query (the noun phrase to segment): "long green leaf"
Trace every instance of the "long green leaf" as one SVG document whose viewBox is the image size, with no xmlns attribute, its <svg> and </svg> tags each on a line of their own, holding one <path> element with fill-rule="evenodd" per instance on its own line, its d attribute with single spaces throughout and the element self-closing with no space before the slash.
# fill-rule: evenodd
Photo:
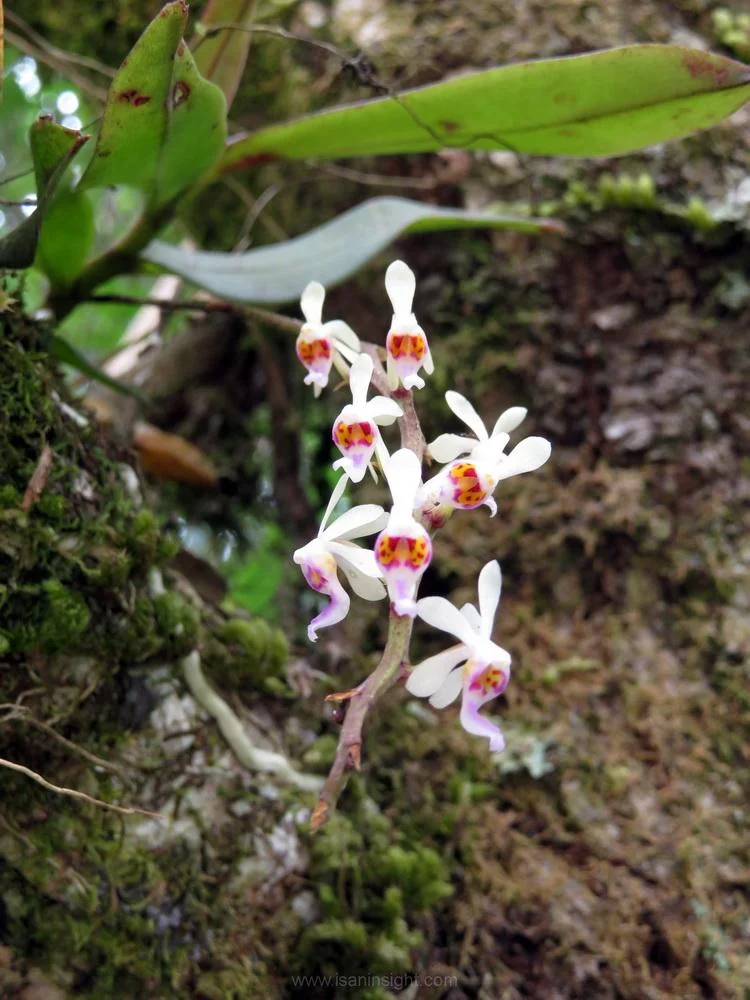
<svg viewBox="0 0 750 1000">
<path fill-rule="evenodd" d="M 146 260 L 182 276 L 221 297 L 238 302 L 273 304 L 290 302 L 298 298 L 307 283 L 314 278 L 329 286 L 343 281 L 400 234 L 469 227 L 507 229 L 527 232 L 560 231 L 559 225 L 553 222 L 452 209 L 444 209 L 401 198 L 384 197 L 369 200 L 327 223 L 299 237 L 272 246 L 255 249 L 243 254 L 189 251 L 158 241 L 152 242 L 142 255 Z"/>
<path fill-rule="evenodd" d="M 42 223 L 49 208 L 56 190 L 70 161 L 89 138 L 77 131 L 58 125 L 48 116 L 42 116 L 32 124 L 29 134 L 31 152 L 37 184 L 37 208 L 30 216 L 0 241 L 0 268 L 27 268 L 34 262 Z"/>
<path fill-rule="evenodd" d="M 58 360 L 72 367 L 86 376 L 98 382 L 119 393 L 130 396 L 142 404 L 145 404 L 144 398 L 138 391 L 127 385 L 114 379 L 101 369 L 92 364 L 80 351 L 59 335 L 51 335 L 48 339 L 50 351 Z"/>
<path fill-rule="evenodd" d="M 278 158 L 345 157 L 431 151 L 447 146 L 474 149 L 513 149 L 523 153 L 572 156 L 612 156 L 675 139 L 714 125 L 750 100 L 750 67 L 715 54 L 671 45 L 631 46 L 572 57 L 521 63 L 464 75 L 404 93 L 396 99 L 387 97 L 339 108 L 235 138 L 228 147 L 218 169 L 223 172 Z"/>
<path fill-rule="evenodd" d="M 156 185 L 159 159 L 167 134 L 174 59 L 187 18 L 187 5 L 181 0 L 166 4 L 146 29 L 122 64 L 111 84 L 94 154 L 80 185 L 81 189 L 120 184 L 127 184 L 151 193 Z"/>
</svg>

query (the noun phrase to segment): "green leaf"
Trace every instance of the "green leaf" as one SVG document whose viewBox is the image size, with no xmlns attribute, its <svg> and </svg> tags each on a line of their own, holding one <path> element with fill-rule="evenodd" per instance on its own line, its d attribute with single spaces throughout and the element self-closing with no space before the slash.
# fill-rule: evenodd
<svg viewBox="0 0 750 1000">
<path fill-rule="evenodd" d="M 158 241 L 152 242 L 142 254 L 144 259 L 182 276 L 223 298 L 246 303 L 285 303 L 297 299 L 308 282 L 315 279 L 326 285 L 333 285 L 347 278 L 400 234 L 471 227 L 509 229 L 526 232 L 560 231 L 560 225 L 554 222 L 436 207 L 401 198 L 383 197 L 369 200 L 327 223 L 299 237 L 268 247 L 263 247 L 241 254 L 190 251 Z"/>
<path fill-rule="evenodd" d="M 217 84 L 225 95 L 227 106 L 231 107 L 245 67 L 251 41 L 251 29 L 257 0 L 209 0 L 202 9 L 192 46 L 198 70 L 207 79 Z M 206 30 L 221 24 L 239 25 L 248 30 L 229 29 L 206 37 Z"/>
<path fill-rule="evenodd" d="M 127 184 L 151 193 L 156 185 L 159 159 L 167 134 L 174 57 L 187 19 L 187 5 L 181 0 L 166 4 L 146 29 L 122 64 L 111 84 L 104 113 L 93 156 L 80 185 L 81 189 L 118 184 Z"/>
<path fill-rule="evenodd" d="M 225 139 L 225 102 L 220 89 L 202 78 L 188 49 L 181 37 L 187 18 L 187 7 L 183 0 L 176 0 L 165 5 L 145 31 L 124 61 L 111 85 L 93 157 L 79 186 L 81 190 L 98 186 L 129 185 L 145 191 L 151 208 L 160 207 L 192 184 L 215 165 L 221 154 Z"/>
<path fill-rule="evenodd" d="M 37 184 L 37 207 L 33 214 L 0 241 L 0 268 L 27 268 L 34 262 L 42 223 L 51 204 L 56 190 L 71 160 L 89 138 L 79 132 L 56 124 L 50 116 L 42 116 L 31 125 L 29 136 L 31 152 Z"/>
<path fill-rule="evenodd" d="M 203 79 L 187 46 L 181 41 L 175 56 L 172 83 L 169 124 L 159 166 L 159 177 L 155 201 L 157 205 L 166 203 L 181 191 L 195 183 L 215 165 L 222 155 L 226 140 L 226 103 L 224 95 L 219 87 Z"/>
<path fill-rule="evenodd" d="M 60 361 L 71 366 L 86 376 L 122 394 L 130 396 L 145 405 L 143 397 L 134 389 L 114 379 L 88 361 L 84 354 L 60 336 L 50 335 L 48 342 L 51 353 Z"/>
<path fill-rule="evenodd" d="M 398 95 L 341 107 L 241 136 L 230 143 L 218 169 L 220 173 L 277 158 L 344 157 L 433 151 L 445 147 L 512 150 L 539 155 L 588 156 L 618 155 L 711 127 L 750 100 L 750 66 L 711 53 L 670 45 L 627 46 L 579 56 L 520 63 L 460 76 Z"/>
<path fill-rule="evenodd" d="M 82 271 L 94 241 L 95 227 L 93 208 L 86 192 L 68 190 L 59 194 L 50 205 L 43 222 L 36 255 L 36 264 L 47 276 L 55 288 L 61 288 L 71 283 Z"/>
</svg>

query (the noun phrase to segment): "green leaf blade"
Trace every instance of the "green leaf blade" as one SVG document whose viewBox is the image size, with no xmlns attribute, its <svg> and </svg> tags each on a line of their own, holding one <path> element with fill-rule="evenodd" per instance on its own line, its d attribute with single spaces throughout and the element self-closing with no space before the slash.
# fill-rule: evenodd
<svg viewBox="0 0 750 1000">
<path fill-rule="evenodd" d="M 343 281 L 398 236 L 407 233 L 471 227 L 505 229 L 534 233 L 559 230 L 556 223 L 507 216 L 440 208 L 401 198 L 384 197 L 369 200 L 310 232 L 289 241 L 239 254 L 188 251 L 158 241 L 151 244 L 142 255 L 148 261 L 180 275 L 221 297 L 238 302 L 264 304 L 280 304 L 297 300 L 307 282 L 314 279 L 330 286 Z"/>
<path fill-rule="evenodd" d="M 183 40 L 176 49 L 171 85 L 169 122 L 159 164 L 158 181 L 154 200 L 157 205 L 165 204 L 186 188 L 195 183 L 215 165 L 222 155 L 226 139 L 226 100 L 221 89 L 201 76 L 195 61 Z"/>
<path fill-rule="evenodd" d="M 444 147 L 479 149 L 509 149 L 540 155 L 593 156 L 617 155 L 676 138 L 716 124 L 750 99 L 750 67 L 715 54 L 669 45 L 638 45 L 570 57 L 521 63 L 467 74 L 404 93 L 396 99 L 385 97 L 320 113 L 290 123 L 266 128 L 231 141 L 218 169 L 223 172 L 278 158 L 331 158 L 434 151 Z"/>
</svg>

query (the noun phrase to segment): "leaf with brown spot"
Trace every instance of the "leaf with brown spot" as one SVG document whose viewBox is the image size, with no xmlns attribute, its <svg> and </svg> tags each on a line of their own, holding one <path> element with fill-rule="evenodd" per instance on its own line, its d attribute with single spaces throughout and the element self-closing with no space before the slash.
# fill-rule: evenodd
<svg viewBox="0 0 750 1000">
<path fill-rule="evenodd" d="M 518 63 L 465 74 L 400 94 L 335 108 L 233 138 L 219 166 L 220 172 L 244 168 L 259 161 L 258 157 L 290 159 L 350 157 L 435 151 L 447 147 L 475 150 L 509 150 L 539 155 L 576 156 L 613 156 L 682 137 L 720 122 L 750 99 L 750 67 L 724 56 L 677 46 L 656 44 L 628 46 L 576 56 Z"/>
<path fill-rule="evenodd" d="M 165 5 L 157 17 L 150 23 L 120 67 L 111 85 L 93 156 L 79 187 L 83 189 L 109 185 L 126 184 L 150 193 L 155 189 L 160 155 L 166 139 L 169 122 L 169 101 L 175 55 L 187 20 L 187 5 L 180 0 Z"/>
</svg>

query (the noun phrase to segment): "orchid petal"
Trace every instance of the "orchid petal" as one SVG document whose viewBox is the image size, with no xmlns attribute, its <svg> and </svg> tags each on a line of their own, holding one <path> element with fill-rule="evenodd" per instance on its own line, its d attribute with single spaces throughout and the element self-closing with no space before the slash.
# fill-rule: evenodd
<svg viewBox="0 0 750 1000">
<path fill-rule="evenodd" d="M 431 697 L 439 691 L 451 671 L 469 655 L 466 647 L 461 643 L 426 659 L 412 669 L 406 682 L 406 690 L 418 697 Z"/>
<path fill-rule="evenodd" d="M 367 463 L 361 463 L 357 465 L 354 460 L 348 457 L 342 457 L 332 463 L 332 468 L 337 471 L 341 469 L 348 478 L 354 483 L 358 483 L 362 481 L 367 471 Z"/>
<path fill-rule="evenodd" d="M 344 540 L 362 537 L 380 531 L 387 521 L 387 515 L 380 505 L 372 504 L 363 504 L 347 510 L 320 534 L 321 541 Z"/>
<path fill-rule="evenodd" d="M 498 481 L 520 474 L 536 470 L 548 460 L 551 452 L 551 443 L 544 438 L 533 436 L 522 440 L 504 459 L 498 467 L 496 474 Z"/>
<path fill-rule="evenodd" d="M 449 433 L 445 433 L 437 437 L 428 447 L 429 454 L 434 460 L 442 464 L 450 463 L 460 456 L 470 453 L 476 445 L 475 439 Z"/>
<path fill-rule="evenodd" d="M 428 346 L 427 352 L 423 361 L 423 365 L 425 372 L 429 375 L 434 374 L 434 363 L 433 358 Z"/>
<path fill-rule="evenodd" d="M 349 610 L 351 602 L 350 598 L 338 580 L 334 578 L 328 590 L 330 601 L 322 611 L 309 623 L 307 631 L 309 640 L 313 642 L 317 641 L 317 630 L 324 627 L 329 627 L 342 621 L 346 616 Z"/>
<path fill-rule="evenodd" d="M 337 542 L 331 542 L 329 546 L 331 553 L 335 555 L 338 564 L 356 594 L 366 600 L 375 601 L 384 598 L 386 594 L 386 589 L 372 551 L 360 548 L 354 545 Z"/>
<path fill-rule="evenodd" d="M 391 516 L 394 520 L 411 519 L 414 507 L 416 495 L 421 483 L 421 464 L 416 454 L 408 448 L 401 448 L 391 456 L 384 469 L 393 501 Z"/>
<path fill-rule="evenodd" d="M 479 574 L 478 583 L 479 608 L 481 623 L 481 634 L 484 638 L 489 639 L 493 630 L 495 616 L 500 598 L 502 583 L 502 576 L 499 563 L 495 560 L 486 564 Z"/>
<path fill-rule="evenodd" d="M 443 684 L 439 689 L 429 700 L 430 705 L 436 709 L 441 709 L 446 707 L 452 703 L 459 695 L 462 689 L 462 672 L 459 670 L 454 670 L 446 679 Z"/>
<path fill-rule="evenodd" d="M 470 624 L 457 608 L 443 597 L 427 597 L 420 600 L 417 605 L 417 613 L 421 619 L 431 626 L 454 635 L 471 650 L 476 643 L 477 637 Z"/>
<path fill-rule="evenodd" d="M 325 289 L 322 284 L 316 281 L 312 281 L 304 288 L 300 301 L 300 307 L 307 323 L 314 325 L 320 325 L 322 322 L 322 311 L 325 298 Z"/>
<path fill-rule="evenodd" d="M 415 276 L 411 269 L 401 260 L 396 260 L 390 264 L 386 272 L 385 279 L 386 291 L 392 305 L 394 317 L 407 319 L 411 316 L 416 284 Z"/>
<path fill-rule="evenodd" d="M 478 634 L 481 632 L 481 618 L 479 613 L 475 606 L 470 603 L 466 603 L 460 608 L 461 613 L 467 620 L 474 631 Z"/>
<path fill-rule="evenodd" d="M 345 491 L 348 481 L 348 477 L 345 473 L 339 479 L 334 487 L 326 509 L 321 522 L 318 533 L 319 538 L 323 536 L 326 530 L 326 525 L 332 513 Z"/>
<path fill-rule="evenodd" d="M 488 440 L 488 434 L 483 421 L 471 403 L 464 396 L 453 390 L 448 390 L 445 395 L 446 402 L 453 413 L 473 431 L 476 437 L 480 442 Z"/>
<path fill-rule="evenodd" d="M 359 354 L 361 350 L 361 347 L 359 338 L 352 328 L 345 322 L 339 319 L 335 319 L 327 322 L 322 326 L 322 332 L 328 337 L 337 341 L 336 348 L 340 351 L 342 345 L 350 351 Z"/>
<path fill-rule="evenodd" d="M 352 349 L 340 342 L 335 342 L 334 365 L 338 355 L 351 365 L 352 365 L 361 352 Z M 348 372 L 343 361 L 340 360 L 340 365 L 336 366 L 343 376 L 347 378 Z"/>
<path fill-rule="evenodd" d="M 392 357 L 390 353 L 388 353 L 386 363 L 386 372 L 388 384 L 391 390 L 397 389 L 399 384 L 399 375 Z"/>
<path fill-rule="evenodd" d="M 373 371 L 373 363 L 372 358 L 365 354 L 359 354 L 353 363 L 350 370 L 349 379 L 353 405 L 358 410 L 363 410 L 367 402 L 367 395 Z"/>
<path fill-rule="evenodd" d="M 395 420 L 403 416 L 403 412 L 400 406 L 392 399 L 388 397 L 377 395 L 370 400 L 367 405 L 368 414 L 373 420 L 382 425 L 390 425 Z"/>
<path fill-rule="evenodd" d="M 406 376 L 402 381 L 404 388 L 408 390 L 425 388 L 425 381 L 418 374 L 414 373 Z"/>
<path fill-rule="evenodd" d="M 505 747 L 504 738 L 498 727 L 480 714 L 478 710 L 479 706 L 464 695 L 462 702 L 460 717 L 461 724 L 466 731 L 472 734 L 488 738 L 490 744 L 489 748 L 491 752 L 502 752 Z"/>
<path fill-rule="evenodd" d="M 501 433 L 505 433 L 509 434 L 521 424 L 527 415 L 527 409 L 523 407 L 511 407 L 503 412 L 498 418 L 494 426 L 491 437 Z"/>
</svg>

